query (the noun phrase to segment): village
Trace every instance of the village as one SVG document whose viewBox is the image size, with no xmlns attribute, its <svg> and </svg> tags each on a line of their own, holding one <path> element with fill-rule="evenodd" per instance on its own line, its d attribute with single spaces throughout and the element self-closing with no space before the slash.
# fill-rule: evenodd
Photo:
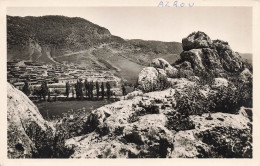
<svg viewBox="0 0 260 166">
<path fill-rule="evenodd" d="M 100 69 L 88 69 L 85 67 L 78 66 L 77 64 L 43 64 L 35 62 L 21 61 L 17 60 L 15 61 L 11 61 L 7 62 L 7 81 L 16 87 L 17 89 L 22 90 L 26 81 L 28 84 L 32 93 L 35 89 L 39 89 L 42 83 L 47 82 L 50 92 L 59 91 L 59 94 L 64 94 L 66 87 L 66 83 L 70 84 L 70 86 L 76 84 L 79 79 L 90 82 L 106 83 L 107 81 L 114 88 L 118 88 L 121 81 L 121 79 L 113 75 L 112 71 L 107 71 Z"/>
</svg>

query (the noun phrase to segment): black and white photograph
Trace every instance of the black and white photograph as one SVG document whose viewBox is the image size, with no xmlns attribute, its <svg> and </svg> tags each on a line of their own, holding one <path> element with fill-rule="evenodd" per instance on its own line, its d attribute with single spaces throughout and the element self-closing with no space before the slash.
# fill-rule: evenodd
<svg viewBox="0 0 260 166">
<path fill-rule="evenodd" d="M 7 149 L 3 149 L 7 155 L 7 159 L 108 159 L 115 158 L 119 159 L 190 158 L 224 159 L 229 158 L 252 159 L 254 150 L 253 141 L 254 116 L 253 105 L 253 88 L 254 72 L 253 57 L 258 55 L 253 54 L 253 8 L 249 6 L 196 6 L 196 2 L 178 2 L 156 1 L 153 6 L 114 6 L 58 7 L 12 6 L 6 8 L 6 56 L 5 80 L 7 100 L 6 116 L 7 120 Z"/>
</svg>

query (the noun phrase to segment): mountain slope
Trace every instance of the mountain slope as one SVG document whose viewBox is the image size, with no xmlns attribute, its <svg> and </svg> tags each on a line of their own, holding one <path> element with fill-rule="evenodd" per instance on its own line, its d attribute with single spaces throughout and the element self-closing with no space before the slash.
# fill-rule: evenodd
<svg viewBox="0 0 260 166">
<path fill-rule="evenodd" d="M 99 68 L 113 70 L 118 68 L 120 70 L 115 70 L 119 76 L 133 72 L 136 76 L 144 66 L 148 66 L 153 58 L 161 57 L 167 60 L 171 63 L 175 61 L 182 50 L 181 44 L 176 42 L 145 41 L 143 40 L 125 40 L 119 37 L 111 35 L 111 33 L 105 28 L 92 23 L 84 19 L 76 17 L 72 18 L 61 16 L 23 17 L 19 17 L 7 16 L 7 30 L 8 62 L 15 59 L 22 60 L 26 60 L 47 63 L 62 63 L 67 62 L 77 64 L 91 68 Z M 136 78 L 127 78 L 127 79 L 136 80 Z M 123 64 L 131 64 L 130 67 Z"/>
</svg>

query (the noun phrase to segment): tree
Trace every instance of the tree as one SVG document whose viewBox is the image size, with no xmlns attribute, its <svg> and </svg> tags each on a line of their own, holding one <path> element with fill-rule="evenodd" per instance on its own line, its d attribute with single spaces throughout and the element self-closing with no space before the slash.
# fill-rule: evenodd
<svg viewBox="0 0 260 166">
<path fill-rule="evenodd" d="M 47 101 L 50 102 L 50 91 L 48 91 L 48 97 Z"/>
<path fill-rule="evenodd" d="M 45 81 L 43 81 L 41 85 L 41 89 L 40 92 L 43 97 L 44 101 L 46 101 L 46 97 L 48 93 L 49 89 L 48 90 L 47 82 Z"/>
<path fill-rule="evenodd" d="M 74 88 L 72 86 L 72 97 L 74 100 Z"/>
<path fill-rule="evenodd" d="M 76 99 L 78 99 L 79 94 L 78 93 L 78 80 L 77 83 L 73 86 L 75 86 L 76 95 Z"/>
<path fill-rule="evenodd" d="M 29 85 L 27 81 L 26 82 L 25 80 L 24 85 L 22 89 L 23 93 L 27 95 L 28 96 L 30 94 Z"/>
<path fill-rule="evenodd" d="M 109 82 L 106 83 L 107 93 L 107 98 L 110 99 L 111 91 L 111 87 Z"/>
<path fill-rule="evenodd" d="M 102 99 L 104 99 L 105 94 L 104 89 L 104 83 L 102 81 L 101 88 Z"/>
<path fill-rule="evenodd" d="M 93 93 L 94 85 L 93 81 L 91 82 L 90 83 L 90 97 L 92 101 L 93 99 Z"/>
<path fill-rule="evenodd" d="M 69 98 L 69 94 L 70 88 L 69 82 L 66 82 L 66 92 L 67 100 Z"/>
<path fill-rule="evenodd" d="M 96 87 L 97 99 L 99 99 L 99 85 L 97 81 L 96 83 Z"/>
<path fill-rule="evenodd" d="M 89 84 L 86 78 L 84 85 L 85 85 L 86 94 L 86 98 L 89 97 Z"/>
<path fill-rule="evenodd" d="M 83 84 L 81 78 L 80 81 L 79 79 L 75 85 L 76 95 L 77 99 L 79 99 L 83 100 Z"/>
<path fill-rule="evenodd" d="M 126 94 L 126 89 L 123 83 L 121 89 L 122 87 L 122 95 L 125 96 Z"/>
</svg>

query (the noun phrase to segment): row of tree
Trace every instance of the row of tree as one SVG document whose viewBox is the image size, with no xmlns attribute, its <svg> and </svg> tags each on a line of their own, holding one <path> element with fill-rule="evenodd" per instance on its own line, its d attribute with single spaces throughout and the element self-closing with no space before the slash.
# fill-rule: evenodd
<svg viewBox="0 0 260 166">
<path fill-rule="evenodd" d="M 81 79 L 77 81 L 77 83 L 73 86 L 75 86 L 76 96 L 77 99 L 83 100 L 84 97 L 83 90 L 85 87 L 85 94 L 86 98 L 93 100 L 94 96 L 94 89 L 96 89 L 96 96 L 98 100 L 101 94 L 102 99 L 104 99 L 105 95 L 106 95 L 109 100 L 112 94 L 110 82 L 106 82 L 106 94 L 105 91 L 105 87 L 103 82 L 101 83 L 101 87 L 97 81 L 95 84 L 95 86 L 93 81 L 91 82 L 87 82 L 89 81 L 85 80 L 84 85 Z M 67 98 L 69 97 L 70 89 L 70 85 L 67 81 L 66 86 L 66 92 Z M 74 98 L 74 89 L 72 86 L 72 94 Z"/>
<path fill-rule="evenodd" d="M 79 79 L 75 85 L 74 83 L 74 86 L 69 84 L 69 82 L 66 82 L 66 88 L 65 93 L 67 97 L 68 98 L 69 98 L 69 94 L 72 93 L 72 97 L 73 99 L 76 92 L 76 99 L 81 100 L 83 100 L 84 96 L 89 99 L 92 100 L 94 99 L 94 89 L 96 92 L 96 97 L 98 100 L 101 96 L 102 99 L 104 99 L 106 95 L 109 100 L 112 94 L 110 82 L 106 82 L 105 85 L 103 81 L 101 84 L 98 82 L 94 83 L 93 81 L 89 82 L 86 79 L 84 83 L 83 84 L 82 79 Z M 36 95 L 40 97 L 40 101 L 43 97 L 43 100 L 46 100 L 46 96 L 48 96 L 48 100 L 50 100 L 50 92 L 46 81 L 43 81 L 40 88 L 33 91 L 33 95 Z M 22 89 L 22 90 L 28 97 L 31 93 L 28 82 L 26 80 L 24 86 Z M 122 95 L 126 95 L 126 89 L 124 85 L 122 85 Z M 106 90 L 105 92 L 105 88 L 106 86 Z M 54 96 L 57 97 L 57 95 Z M 55 93 L 56 95 L 56 90 Z M 84 93 L 85 90 L 85 95 Z"/>
</svg>

